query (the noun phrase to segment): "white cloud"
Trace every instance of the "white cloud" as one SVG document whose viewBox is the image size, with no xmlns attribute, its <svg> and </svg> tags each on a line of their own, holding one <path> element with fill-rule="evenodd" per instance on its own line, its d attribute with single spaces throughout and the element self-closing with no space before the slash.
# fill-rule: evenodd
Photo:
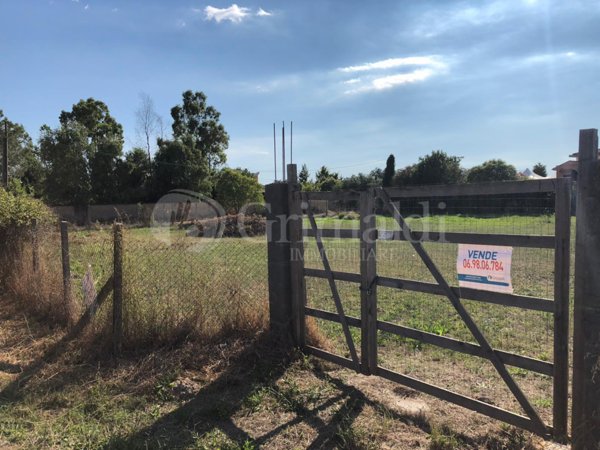
<svg viewBox="0 0 600 450">
<path fill-rule="evenodd" d="M 424 81 L 429 78 L 439 73 L 441 73 L 447 68 L 447 64 L 438 56 L 433 55 L 431 56 L 413 56 L 385 59 L 373 62 L 339 68 L 335 71 L 338 73 L 353 74 L 359 73 L 363 74 L 361 78 L 354 78 L 342 80 L 342 84 L 352 87 L 344 93 L 351 94 L 373 91 L 379 91 L 393 88 L 401 85 Z M 399 72 L 398 69 L 407 67 L 407 71 L 403 71 Z M 389 73 L 395 68 L 395 73 Z"/>
<path fill-rule="evenodd" d="M 360 83 L 361 79 L 359 78 L 354 78 L 345 81 L 342 83 L 350 85 Z"/>
<path fill-rule="evenodd" d="M 84 10 L 88 10 L 90 6 L 88 5 L 90 4 L 86 4 L 84 8 Z"/>
<path fill-rule="evenodd" d="M 260 7 L 256 14 L 256 16 L 263 17 L 271 16 L 272 14 L 272 13 L 265 10 L 261 8 Z"/>
<path fill-rule="evenodd" d="M 419 56 L 415 57 L 391 58 L 355 66 L 350 66 L 337 69 L 342 72 L 349 73 L 377 70 L 384 70 L 404 66 L 416 65 L 421 66 L 443 66 L 443 64 L 434 57 L 430 56 Z"/>
<path fill-rule="evenodd" d="M 398 85 L 413 83 L 419 81 L 423 81 L 433 75 L 434 71 L 430 69 L 420 69 L 406 73 L 398 74 L 372 79 L 371 86 L 376 90 L 382 90 L 391 88 Z"/>
<path fill-rule="evenodd" d="M 214 20 L 218 23 L 222 22 L 227 20 L 233 23 L 239 23 L 243 21 L 250 13 L 250 9 L 245 7 L 239 7 L 236 3 L 227 8 L 219 8 L 208 5 L 204 10 L 206 20 Z"/>
</svg>

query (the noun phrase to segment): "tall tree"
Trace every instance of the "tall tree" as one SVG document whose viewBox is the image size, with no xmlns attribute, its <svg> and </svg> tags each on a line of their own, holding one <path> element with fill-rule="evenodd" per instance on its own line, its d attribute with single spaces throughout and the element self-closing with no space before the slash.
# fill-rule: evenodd
<svg viewBox="0 0 600 450">
<path fill-rule="evenodd" d="M 303 164 L 300 172 L 298 176 L 298 180 L 300 184 L 306 184 L 309 180 L 310 175 L 309 172 L 308 168 L 306 164 Z"/>
<path fill-rule="evenodd" d="M 517 180 L 517 171 L 515 167 L 499 159 L 487 160 L 482 164 L 474 167 L 469 170 L 467 176 L 467 182 L 471 183 L 476 182 L 503 181 Z"/>
<path fill-rule="evenodd" d="M 91 145 L 88 140 L 88 130 L 76 121 L 66 123 L 58 129 L 52 129 L 45 125 L 41 127 L 40 148 L 40 154 L 47 171 L 45 183 L 45 194 L 47 201 L 52 204 L 81 206 L 89 204 L 92 197 L 92 193 L 87 156 L 90 152 Z"/>
<path fill-rule="evenodd" d="M 390 154 L 386 162 L 386 166 L 383 174 L 382 185 L 383 187 L 387 187 L 392 186 L 393 180 L 395 173 L 395 158 L 393 154 Z"/>
<path fill-rule="evenodd" d="M 101 101 L 90 98 L 86 100 L 80 100 L 69 112 L 63 111 L 59 118 L 62 128 L 75 122 L 83 126 L 88 138 L 90 146 L 86 155 L 92 192 L 92 200 L 97 203 L 109 203 L 115 200 L 118 194 L 115 181 L 116 167 L 122 153 L 123 141 L 123 133 L 122 126 L 111 116 L 107 105 Z"/>
<path fill-rule="evenodd" d="M 542 177 L 546 177 L 547 175 L 547 171 L 546 167 L 543 163 L 539 162 L 535 164 L 533 168 L 533 173 L 534 173 Z"/>
<path fill-rule="evenodd" d="M 455 184 L 463 181 L 463 171 L 460 165 L 461 157 L 454 156 L 450 156 L 441 150 L 436 150 L 430 154 L 419 158 L 419 162 L 414 166 L 414 170 L 412 174 L 412 180 L 413 184 L 421 185 L 432 184 Z"/>
<path fill-rule="evenodd" d="M 194 152 L 198 153 L 202 160 L 206 161 L 209 171 L 209 175 L 213 175 L 218 168 L 226 162 L 226 152 L 229 142 L 229 137 L 220 121 L 220 113 L 212 106 L 206 104 L 207 96 L 201 91 L 193 92 L 189 90 L 183 93 L 183 103 L 172 108 L 171 110 L 173 134 L 174 138 L 192 146 Z"/>
<path fill-rule="evenodd" d="M 140 103 L 138 108 L 135 113 L 136 119 L 136 133 L 144 140 L 148 158 L 148 161 L 151 162 L 151 156 L 152 142 L 157 136 L 163 139 L 162 126 L 162 120 L 155 110 L 152 98 L 146 93 L 143 92 L 139 94 L 140 98 Z"/>
<path fill-rule="evenodd" d="M 225 163 L 226 159 L 225 151 L 228 147 L 229 137 L 223 126 L 219 121 L 221 115 L 214 107 L 207 105 L 205 93 L 199 92 L 185 91 L 183 95 L 183 103 L 172 108 L 171 113 L 173 120 L 173 136 L 172 140 L 158 139 L 158 148 L 153 162 L 154 171 L 154 181 L 155 195 L 159 196 L 172 189 L 177 188 L 188 189 L 210 195 L 213 189 L 216 178 L 217 169 Z"/>
<path fill-rule="evenodd" d="M 43 190 L 44 170 L 39 156 L 39 152 L 32 140 L 30 136 L 22 125 L 11 121 L 4 115 L 2 110 L 0 110 L 0 142 L 3 142 L 4 134 L 4 123 L 7 123 L 8 129 L 8 158 L 9 180 L 17 180 L 29 191 L 37 195 L 41 195 Z M 0 152 L 0 162 L 2 158 L 2 154 Z"/>
</svg>

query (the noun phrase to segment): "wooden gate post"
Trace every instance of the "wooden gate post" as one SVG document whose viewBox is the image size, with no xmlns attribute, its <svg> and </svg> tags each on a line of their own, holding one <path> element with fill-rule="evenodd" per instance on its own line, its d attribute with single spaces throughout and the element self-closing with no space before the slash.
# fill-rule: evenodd
<svg viewBox="0 0 600 450">
<path fill-rule="evenodd" d="M 281 338 L 287 343 L 291 343 L 292 331 L 292 295 L 290 261 L 290 242 L 287 223 L 289 216 L 288 183 L 275 183 L 265 185 L 265 197 L 267 205 L 267 240 L 268 262 L 269 308 L 270 331 Z"/>
<path fill-rule="evenodd" d="M 564 442 L 567 438 L 568 412 L 569 362 L 569 352 L 570 264 L 571 190 L 571 178 L 562 178 L 557 180 L 557 185 L 555 197 L 555 241 L 554 264 L 554 358 L 553 389 L 553 424 L 554 438 L 558 441 Z"/>
<path fill-rule="evenodd" d="M 378 361 L 377 360 L 377 308 L 376 279 L 377 275 L 376 266 L 376 246 L 377 234 L 375 208 L 375 196 L 372 190 L 360 192 L 360 261 L 361 283 L 361 367 L 363 374 L 376 374 Z"/>
<path fill-rule="evenodd" d="M 600 448 L 600 277 L 598 273 L 600 266 L 600 164 L 598 160 L 598 133 L 596 129 L 580 130 L 578 161 L 576 235 L 574 320 L 572 434 L 573 450 L 590 450 Z"/>
<path fill-rule="evenodd" d="M 68 228 L 68 221 L 60 221 L 61 247 L 61 255 L 63 279 L 63 302 L 68 324 L 71 325 L 74 319 L 74 314 L 72 302 L 71 287 L 70 260 Z"/>
<path fill-rule="evenodd" d="M 114 223 L 114 239 L 113 243 L 114 247 L 113 274 L 113 333 L 112 337 L 113 345 L 113 354 L 119 355 L 122 347 L 123 327 L 122 307 L 123 301 L 123 225 L 119 223 Z"/>
</svg>

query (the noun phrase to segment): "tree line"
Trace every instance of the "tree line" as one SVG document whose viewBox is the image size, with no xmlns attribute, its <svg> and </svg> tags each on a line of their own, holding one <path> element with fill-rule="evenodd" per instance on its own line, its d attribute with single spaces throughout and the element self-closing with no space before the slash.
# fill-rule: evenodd
<svg viewBox="0 0 600 450">
<path fill-rule="evenodd" d="M 162 120 L 154 110 L 151 98 L 142 95 L 142 102 L 136 114 L 139 134 L 143 136 L 145 147 L 135 147 L 124 154 L 123 128 L 110 113 L 108 105 L 91 97 L 74 104 L 71 110 L 60 112 L 58 127 L 42 126 L 39 140 L 36 144 L 22 125 L 11 121 L 0 112 L 0 120 L 8 124 L 9 169 L 10 189 L 14 191 L 26 191 L 54 205 L 76 205 L 151 202 L 173 189 L 186 189 L 216 198 L 228 209 L 235 209 L 247 202 L 260 200 L 262 191 L 255 175 L 244 169 L 225 168 L 229 136 L 220 120 L 220 113 L 208 103 L 204 92 L 187 90 L 182 95 L 182 102 L 171 109 L 172 131 L 168 138 L 164 137 Z M 150 151 L 154 145 L 156 150 L 153 156 Z"/>
<path fill-rule="evenodd" d="M 262 189 L 254 174 L 245 169 L 233 169 L 225 167 L 229 136 L 220 120 L 220 112 L 209 104 L 203 91 L 183 91 L 181 103 L 171 108 L 171 134 L 165 138 L 163 121 L 155 111 L 151 98 L 142 94 L 140 106 L 136 113 L 138 135 L 144 144 L 125 153 L 123 127 L 111 114 L 105 102 L 92 98 L 78 101 L 71 109 L 60 113 L 58 127 L 42 126 L 38 143 L 34 142 L 23 126 L 6 118 L 0 109 L 0 120 L 8 125 L 9 173 L 12 191 L 24 190 L 53 205 L 75 205 L 153 202 L 172 189 L 186 189 L 215 198 L 227 209 L 236 210 L 243 204 L 262 200 Z M 372 186 L 398 186 L 515 180 L 520 178 L 515 167 L 500 159 L 492 159 L 469 169 L 461 167 L 461 157 L 449 155 L 441 150 L 435 150 L 412 164 L 396 170 L 394 154 L 388 156 L 385 167 L 345 177 L 323 165 L 312 177 L 304 164 L 298 176 L 304 190 L 328 191 L 342 189 L 362 190 Z M 535 173 L 546 177 L 546 167 L 540 162 L 533 167 Z"/>
<path fill-rule="evenodd" d="M 441 150 L 436 150 L 420 158 L 417 162 L 400 169 L 396 170 L 395 165 L 395 158 L 393 154 L 389 155 L 384 169 L 377 168 L 366 174 L 362 173 L 345 177 L 323 166 L 317 171 L 312 179 L 307 166 L 303 165 L 299 175 L 299 181 L 302 185 L 304 190 L 315 191 L 326 191 L 347 189 L 362 190 L 375 186 L 398 186 L 444 184 L 451 184 L 517 180 L 522 178 L 514 166 L 500 159 L 492 159 L 468 169 L 461 167 L 462 157 L 449 155 Z M 533 172 L 543 177 L 547 176 L 546 166 L 538 162 L 533 168 Z"/>
</svg>

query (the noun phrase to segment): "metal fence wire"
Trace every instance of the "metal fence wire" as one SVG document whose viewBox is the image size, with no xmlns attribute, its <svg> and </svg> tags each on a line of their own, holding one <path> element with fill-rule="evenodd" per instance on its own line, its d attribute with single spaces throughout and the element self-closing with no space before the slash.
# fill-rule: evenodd
<svg viewBox="0 0 600 450">
<path fill-rule="evenodd" d="M 219 239 L 190 236 L 182 229 L 167 229 L 131 228 L 124 231 L 123 245 L 124 249 L 123 294 L 124 340 L 144 344 L 171 341 L 191 335 L 202 338 L 209 338 L 231 331 L 255 330 L 264 326 L 268 320 L 267 249 L 265 237 L 224 237 Z"/>
</svg>

